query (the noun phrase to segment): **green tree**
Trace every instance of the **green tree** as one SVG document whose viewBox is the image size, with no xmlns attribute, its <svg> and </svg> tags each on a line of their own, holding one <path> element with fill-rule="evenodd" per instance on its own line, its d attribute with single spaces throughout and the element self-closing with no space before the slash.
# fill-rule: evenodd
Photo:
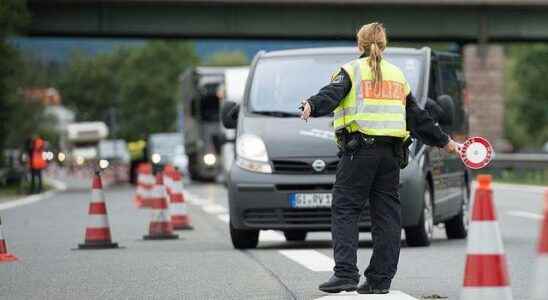
<svg viewBox="0 0 548 300">
<path fill-rule="evenodd" d="M 148 42 L 144 47 L 132 49 L 118 76 L 123 79 L 120 86 L 120 95 L 117 107 L 119 111 L 120 128 L 120 135 L 129 140 L 144 138 L 150 133 L 172 131 L 176 129 L 176 106 L 179 75 L 187 68 L 198 63 L 198 58 L 195 53 L 193 45 L 188 43 L 159 41 Z"/>
<path fill-rule="evenodd" d="M 235 51 L 227 52 L 221 51 L 214 54 L 207 58 L 205 65 L 212 66 L 240 66 L 249 64 L 249 60 L 247 56 L 243 52 L 239 51 Z"/>
<path fill-rule="evenodd" d="M 58 83 L 58 87 L 62 96 L 65 105 L 75 111 L 76 115 L 78 121 L 108 121 L 108 114 L 109 110 L 114 104 L 119 94 L 120 79 L 118 75 L 121 67 L 125 62 L 129 49 L 119 49 L 111 54 L 104 54 L 93 57 L 89 57 L 79 53 L 74 53 L 69 61 L 69 64 Z"/>
<path fill-rule="evenodd" d="M 515 46 L 510 49 L 507 76 L 509 84 L 506 87 L 506 93 L 507 97 L 505 123 L 506 134 L 508 138 L 516 148 L 533 147 L 538 147 L 548 141 L 548 100 L 548 85 L 545 83 L 548 72 L 548 45 L 529 45 L 525 46 Z"/>
<path fill-rule="evenodd" d="M 27 24 L 29 16 L 26 7 L 26 2 L 19 0 L 2 0 L 0 3 L 0 166 L 4 161 L 2 157 L 5 148 L 9 143 L 10 136 L 17 127 L 12 125 L 15 121 L 13 112 L 17 107 L 17 88 L 18 84 L 17 79 L 21 71 L 22 66 L 22 62 L 17 51 L 7 43 L 7 38 L 11 35 L 20 30 Z"/>
</svg>

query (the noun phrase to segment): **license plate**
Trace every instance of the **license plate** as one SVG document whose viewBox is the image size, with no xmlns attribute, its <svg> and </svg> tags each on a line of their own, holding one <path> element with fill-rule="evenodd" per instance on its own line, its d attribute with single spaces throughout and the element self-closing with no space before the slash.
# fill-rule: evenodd
<svg viewBox="0 0 548 300">
<path fill-rule="evenodd" d="M 332 193 L 292 193 L 289 198 L 291 208 L 310 208 L 327 207 L 331 207 L 332 197 Z"/>
</svg>

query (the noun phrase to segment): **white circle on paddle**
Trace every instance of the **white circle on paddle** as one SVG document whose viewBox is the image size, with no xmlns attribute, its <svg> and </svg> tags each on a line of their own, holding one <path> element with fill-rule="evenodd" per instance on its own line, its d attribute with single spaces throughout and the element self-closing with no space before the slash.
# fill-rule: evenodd
<svg viewBox="0 0 548 300">
<path fill-rule="evenodd" d="M 488 154 L 488 150 L 483 143 L 475 142 L 468 146 L 465 153 L 465 157 L 471 162 L 476 164 L 480 163 L 485 160 Z"/>
</svg>

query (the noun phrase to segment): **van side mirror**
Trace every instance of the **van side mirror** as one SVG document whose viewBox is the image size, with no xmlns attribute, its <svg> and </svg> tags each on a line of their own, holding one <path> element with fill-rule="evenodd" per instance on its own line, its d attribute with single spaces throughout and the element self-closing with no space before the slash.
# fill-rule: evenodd
<svg viewBox="0 0 548 300">
<path fill-rule="evenodd" d="M 237 122 L 239 113 L 239 109 L 240 107 L 238 103 L 230 101 L 225 100 L 222 105 L 221 110 L 221 120 L 224 127 L 228 129 L 235 129 L 237 126 Z"/>
<path fill-rule="evenodd" d="M 439 124 L 449 127 L 453 125 L 454 121 L 455 109 L 454 102 L 452 97 L 448 95 L 442 95 L 437 98 L 437 104 L 442 108 L 443 112 L 442 116 L 439 120 Z"/>
</svg>

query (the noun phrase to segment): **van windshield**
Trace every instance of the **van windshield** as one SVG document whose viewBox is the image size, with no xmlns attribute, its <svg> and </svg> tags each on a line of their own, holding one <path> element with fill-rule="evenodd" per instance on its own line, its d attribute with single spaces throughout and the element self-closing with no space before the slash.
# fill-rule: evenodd
<svg viewBox="0 0 548 300">
<path fill-rule="evenodd" d="M 260 60 L 255 70 L 250 92 L 249 105 L 250 111 L 278 117 L 298 117 L 298 107 L 301 101 L 317 93 L 319 89 L 329 83 L 332 74 L 345 63 L 354 59 L 354 55 L 340 55 L 333 55 L 301 56 L 267 58 Z M 413 92 L 417 96 L 420 74 L 422 74 L 423 65 L 421 56 L 395 54 L 393 55 L 386 55 L 385 59 L 399 67 L 404 72 Z"/>
</svg>

